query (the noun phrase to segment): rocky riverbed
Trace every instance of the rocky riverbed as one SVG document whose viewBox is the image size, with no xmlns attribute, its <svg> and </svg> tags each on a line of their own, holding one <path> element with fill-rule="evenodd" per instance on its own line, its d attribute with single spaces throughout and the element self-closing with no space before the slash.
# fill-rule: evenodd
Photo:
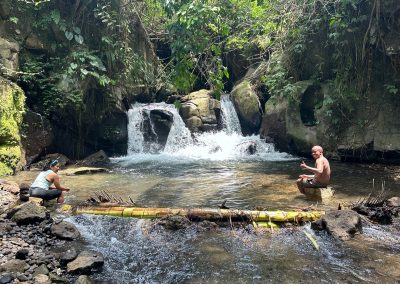
<svg viewBox="0 0 400 284">
<path fill-rule="evenodd" d="M 21 202 L 19 196 L 19 186 L 10 182 L 0 181 L 0 275 L 0 283 L 92 283 L 88 275 L 94 272 L 103 265 L 104 261 L 103 257 L 100 253 L 92 251 L 84 251 L 78 252 L 76 242 L 79 238 L 80 234 L 73 224 L 64 221 L 58 216 L 53 217 L 47 208 L 39 205 L 32 201 Z"/>
</svg>

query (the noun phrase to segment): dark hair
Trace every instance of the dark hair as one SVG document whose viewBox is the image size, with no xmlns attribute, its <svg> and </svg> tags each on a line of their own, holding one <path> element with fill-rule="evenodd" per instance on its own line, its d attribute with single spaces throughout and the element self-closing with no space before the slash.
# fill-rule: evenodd
<svg viewBox="0 0 400 284">
<path fill-rule="evenodd" d="M 59 162 L 56 158 L 55 160 L 51 160 L 47 162 L 43 168 L 43 171 L 49 170 L 52 167 L 58 164 Z"/>
</svg>

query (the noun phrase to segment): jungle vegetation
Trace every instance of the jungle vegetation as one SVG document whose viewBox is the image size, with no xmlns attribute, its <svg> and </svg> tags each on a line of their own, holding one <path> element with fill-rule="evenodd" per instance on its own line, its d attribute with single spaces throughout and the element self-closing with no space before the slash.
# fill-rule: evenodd
<svg viewBox="0 0 400 284">
<path fill-rule="evenodd" d="M 253 83 L 263 91 L 264 100 L 274 96 L 290 97 L 294 82 L 301 80 L 331 81 L 339 91 L 329 102 L 333 109 L 340 108 L 343 116 L 349 115 L 353 103 L 369 90 L 374 67 L 381 61 L 394 74 L 399 74 L 399 56 L 391 56 L 385 41 L 385 34 L 388 30 L 396 28 L 398 12 L 392 8 L 397 5 L 395 0 L 158 0 L 79 0 L 71 1 L 49 0 L 16 0 L 9 21 L 17 25 L 28 12 L 32 17 L 32 31 L 38 34 L 52 34 L 54 40 L 49 44 L 51 52 L 34 57 L 22 52 L 18 81 L 28 96 L 28 104 L 40 106 L 39 113 L 51 114 L 54 101 L 61 107 L 82 107 L 82 85 L 92 85 L 102 89 L 105 99 L 112 99 L 112 87 L 122 85 L 147 87 L 153 94 L 163 89 L 182 94 L 201 88 L 214 89 L 216 94 L 229 90 L 232 85 L 233 61 L 243 69 L 254 67 L 257 71 Z M 131 24 L 133 18 L 140 20 L 145 28 L 145 32 L 156 48 L 160 66 L 156 66 L 137 52 L 131 44 L 134 31 Z M 398 76 L 388 76 L 382 79 L 387 93 L 398 96 L 400 86 Z"/>
</svg>

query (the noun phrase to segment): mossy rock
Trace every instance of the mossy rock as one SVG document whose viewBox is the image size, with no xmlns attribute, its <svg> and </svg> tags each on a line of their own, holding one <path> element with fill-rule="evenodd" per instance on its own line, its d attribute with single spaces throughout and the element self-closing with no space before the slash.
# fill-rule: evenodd
<svg viewBox="0 0 400 284">
<path fill-rule="evenodd" d="M 261 124 L 261 120 L 262 116 L 260 110 L 260 102 L 258 98 L 249 81 L 245 80 L 236 86 L 235 86 L 231 93 L 235 107 L 238 113 L 238 115 L 244 134 L 252 134 L 257 132 Z"/>
<path fill-rule="evenodd" d="M 3 78 L 0 78 L 0 176 L 12 174 L 21 158 L 21 154 L 20 143 L 21 139 L 19 130 L 21 125 L 25 108 L 25 97 L 23 91 L 15 84 Z"/>
</svg>

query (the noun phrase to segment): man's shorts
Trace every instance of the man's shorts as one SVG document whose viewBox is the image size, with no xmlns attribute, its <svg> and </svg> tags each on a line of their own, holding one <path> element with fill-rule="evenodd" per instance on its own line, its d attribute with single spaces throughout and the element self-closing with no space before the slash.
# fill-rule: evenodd
<svg viewBox="0 0 400 284">
<path fill-rule="evenodd" d="M 42 188 L 34 187 L 29 189 L 29 195 L 32 197 L 38 197 L 43 199 L 44 200 L 49 200 L 57 198 L 62 194 L 62 191 L 58 189 L 49 189 L 47 190 Z"/>
<path fill-rule="evenodd" d="M 327 187 L 327 184 L 324 184 L 319 182 L 313 178 L 309 178 L 305 180 L 303 180 L 303 187 L 308 188 L 323 188 Z"/>
</svg>

